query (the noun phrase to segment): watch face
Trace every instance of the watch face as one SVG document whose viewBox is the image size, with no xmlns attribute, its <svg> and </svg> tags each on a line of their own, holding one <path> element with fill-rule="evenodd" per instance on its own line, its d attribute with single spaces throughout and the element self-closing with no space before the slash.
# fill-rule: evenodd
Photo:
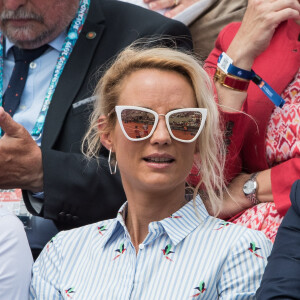
<svg viewBox="0 0 300 300">
<path fill-rule="evenodd" d="M 247 195 L 254 193 L 256 190 L 256 182 L 252 180 L 249 180 L 244 184 L 243 189 L 244 193 Z"/>
</svg>

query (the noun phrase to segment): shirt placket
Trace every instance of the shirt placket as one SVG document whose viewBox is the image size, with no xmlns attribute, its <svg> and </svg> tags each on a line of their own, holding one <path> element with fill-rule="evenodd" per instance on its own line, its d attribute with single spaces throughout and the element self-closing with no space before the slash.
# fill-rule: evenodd
<svg viewBox="0 0 300 300">
<path fill-rule="evenodd" d="M 159 226 L 158 222 L 152 222 L 149 226 L 149 232 L 143 243 L 139 244 L 139 250 L 136 256 L 135 265 L 135 273 L 131 291 L 129 299 L 142 299 L 143 290 L 144 282 L 145 278 L 148 278 L 147 270 L 147 266 L 145 263 L 148 253 L 149 247 L 163 232 L 162 226 Z"/>
</svg>

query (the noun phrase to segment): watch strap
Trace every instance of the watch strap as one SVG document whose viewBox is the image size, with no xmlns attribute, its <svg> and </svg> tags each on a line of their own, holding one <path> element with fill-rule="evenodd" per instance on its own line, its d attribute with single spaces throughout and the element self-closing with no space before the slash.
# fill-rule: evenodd
<svg viewBox="0 0 300 300">
<path fill-rule="evenodd" d="M 221 70 L 222 69 L 217 68 L 214 77 L 215 81 L 220 83 L 221 85 L 231 89 L 244 92 L 247 91 L 249 84 L 250 81 L 237 77 L 233 75 L 227 74 Z"/>
<path fill-rule="evenodd" d="M 260 203 L 260 202 L 257 197 L 257 190 L 258 186 L 257 181 L 256 179 L 258 174 L 260 173 L 258 172 L 254 172 L 256 173 L 253 173 L 247 181 L 252 181 L 256 183 L 256 187 L 254 192 L 249 194 L 245 195 L 253 204 L 254 205 L 256 205 Z"/>
</svg>

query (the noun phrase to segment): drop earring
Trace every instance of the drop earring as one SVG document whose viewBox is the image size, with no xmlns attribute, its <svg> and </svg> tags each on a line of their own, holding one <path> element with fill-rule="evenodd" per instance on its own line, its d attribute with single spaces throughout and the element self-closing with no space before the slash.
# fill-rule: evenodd
<svg viewBox="0 0 300 300">
<path fill-rule="evenodd" d="M 109 151 L 108 163 L 110 172 L 112 175 L 116 174 L 117 170 L 117 162 L 115 152 L 112 152 L 111 148 Z"/>
</svg>

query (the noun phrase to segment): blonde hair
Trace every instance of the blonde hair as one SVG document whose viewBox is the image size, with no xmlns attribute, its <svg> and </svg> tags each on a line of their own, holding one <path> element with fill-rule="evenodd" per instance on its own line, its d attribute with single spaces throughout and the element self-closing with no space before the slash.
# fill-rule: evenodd
<svg viewBox="0 0 300 300">
<path fill-rule="evenodd" d="M 207 117 L 205 125 L 198 139 L 197 146 L 197 155 L 195 155 L 194 163 L 198 167 L 201 180 L 194 190 L 194 199 L 201 186 L 202 199 L 209 205 L 212 212 L 215 216 L 220 212 L 223 200 L 223 191 L 225 187 L 223 175 L 223 171 L 225 158 L 225 148 L 219 122 L 219 113 L 214 99 L 211 81 L 199 62 L 193 55 L 184 53 L 180 51 L 162 47 L 158 47 L 146 49 L 132 45 L 121 52 L 99 82 L 95 91 L 96 99 L 93 112 L 90 119 L 90 125 L 83 142 L 83 149 L 87 157 L 95 157 L 99 152 L 101 145 L 98 126 L 100 116 L 106 116 L 106 121 L 105 132 L 109 132 L 114 128 L 116 120 L 116 114 L 109 114 L 118 103 L 120 93 L 122 84 L 125 78 L 135 71 L 142 69 L 156 69 L 174 71 L 183 75 L 190 83 L 194 91 L 198 107 L 207 108 Z"/>
</svg>

